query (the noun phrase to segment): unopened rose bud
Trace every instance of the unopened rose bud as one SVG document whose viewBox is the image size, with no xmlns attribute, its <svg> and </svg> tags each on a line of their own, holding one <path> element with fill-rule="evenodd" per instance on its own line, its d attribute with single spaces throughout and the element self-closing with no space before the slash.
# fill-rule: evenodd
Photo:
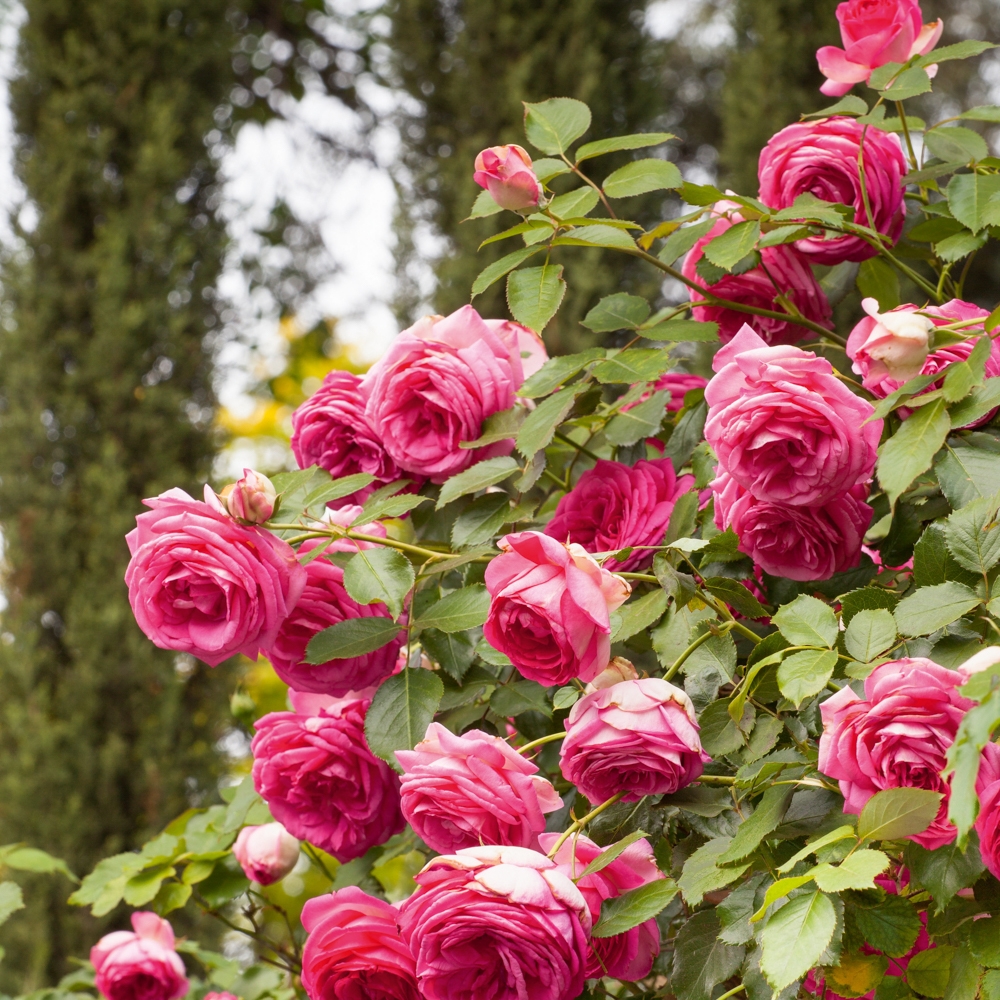
<svg viewBox="0 0 1000 1000">
<path fill-rule="evenodd" d="M 622 681 L 637 679 L 639 675 L 634 666 L 630 661 L 622 657 L 614 657 L 607 668 L 585 687 L 585 694 L 589 694 L 595 691 L 607 688 Z"/>
<path fill-rule="evenodd" d="M 516 144 L 486 148 L 476 157 L 474 178 L 475 182 L 489 191 L 495 202 L 505 209 L 520 211 L 537 207 L 542 194 L 542 187 L 531 167 L 531 158 L 523 148 Z"/>
<path fill-rule="evenodd" d="M 271 517 L 275 509 L 277 496 L 274 486 L 266 476 L 249 469 L 244 469 L 244 475 L 236 483 L 226 487 L 221 495 L 228 507 L 229 513 L 239 520 L 254 524 L 263 524 Z"/>
<path fill-rule="evenodd" d="M 259 826 L 247 826 L 242 829 L 233 847 L 233 853 L 248 879 L 265 886 L 281 880 L 292 871 L 298 861 L 300 844 L 279 822 L 273 822 Z"/>
<path fill-rule="evenodd" d="M 890 377 L 900 382 L 905 382 L 919 374 L 931 349 L 930 336 L 934 328 L 933 322 L 928 318 L 910 310 L 900 310 L 880 314 L 878 303 L 874 298 L 865 298 L 862 304 L 866 313 L 876 321 L 862 348 L 869 358 L 882 363 Z"/>
</svg>

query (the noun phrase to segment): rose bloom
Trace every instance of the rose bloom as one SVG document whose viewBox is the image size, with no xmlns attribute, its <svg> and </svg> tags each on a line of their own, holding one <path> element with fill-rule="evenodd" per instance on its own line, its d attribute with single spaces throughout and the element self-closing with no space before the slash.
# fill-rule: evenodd
<svg viewBox="0 0 1000 1000">
<path fill-rule="evenodd" d="M 400 906 L 399 922 L 403 938 L 413 951 L 421 997 L 431 1000 L 575 1000 L 583 990 L 592 917 L 583 894 L 554 862 L 537 852 L 519 847 L 487 845 L 433 858 L 415 878 L 419 889 Z"/>
<path fill-rule="evenodd" d="M 536 208 L 542 195 L 542 187 L 532 169 L 530 156 L 521 146 L 512 144 L 487 148 L 478 154 L 475 161 L 474 181 L 481 187 L 488 190 L 494 201 L 502 208 L 520 212 Z"/>
<path fill-rule="evenodd" d="M 943 21 L 923 24 L 919 0 L 849 0 L 838 5 L 837 12 L 844 49 L 825 45 L 816 52 L 820 71 L 828 78 L 820 90 L 825 94 L 836 97 L 846 95 L 855 83 L 867 82 L 873 69 L 891 62 L 904 63 L 916 55 L 925 55 L 934 49 L 943 32 Z M 928 70 L 933 77 L 936 66 Z"/>
<path fill-rule="evenodd" d="M 661 376 L 653 385 L 653 392 L 665 390 L 670 391 L 670 398 L 666 407 L 668 412 L 677 412 L 683 408 L 686 393 L 693 390 L 706 388 L 708 381 L 702 377 L 682 371 L 670 371 Z M 623 410 L 630 408 L 626 406 Z"/>
<path fill-rule="evenodd" d="M 479 439 L 485 418 L 514 406 L 516 392 L 524 380 L 520 340 L 512 336 L 505 342 L 471 306 L 466 306 L 446 317 L 425 317 L 396 338 L 380 361 L 373 366 L 360 387 L 366 399 L 365 417 L 398 467 L 440 483 L 485 458 L 509 454 L 515 444 L 511 438 L 478 449 L 461 449 L 460 443 Z"/>
<path fill-rule="evenodd" d="M 360 698 L 338 699 L 289 691 L 294 711 L 269 713 L 256 722 L 251 748 L 254 758 L 252 774 L 255 788 L 267 803 L 273 816 L 294 836 L 327 851 L 344 864 L 401 831 L 405 825 L 399 808 L 399 779 L 389 766 L 369 751 L 364 734 L 364 722 L 369 700 Z"/>
<path fill-rule="evenodd" d="M 869 226 L 858 167 L 858 159 L 863 135 L 865 182 L 875 229 L 895 243 L 901 234 L 905 217 L 903 177 L 908 170 L 898 137 L 871 126 L 864 127 L 852 118 L 836 117 L 790 125 L 771 138 L 761 154 L 759 165 L 760 199 L 771 208 L 780 209 L 790 207 L 799 195 L 812 194 L 823 200 L 853 206 L 855 210 L 854 223 Z M 846 261 L 863 261 L 876 255 L 878 251 L 858 235 L 823 234 L 798 240 L 794 245 L 814 263 L 831 265 Z"/>
<path fill-rule="evenodd" d="M 614 860 L 600 871 L 581 877 L 582 870 L 602 852 L 602 848 L 585 836 L 579 835 L 570 838 L 562 844 L 553 859 L 567 876 L 573 879 L 587 902 L 594 926 L 599 921 L 603 901 L 664 878 L 656 864 L 651 846 L 645 837 L 630 845 Z M 628 931 L 606 938 L 592 938 L 586 974 L 587 979 L 608 976 L 630 982 L 642 979 L 649 975 L 654 960 L 660 951 L 660 934 L 656 919 L 652 918 Z M 550 851 L 559 837 L 559 833 L 544 833 L 539 838 L 542 851 Z"/>
<path fill-rule="evenodd" d="M 213 667 L 239 652 L 255 660 L 260 649 L 272 643 L 281 625 L 295 605 L 306 583 L 306 573 L 289 544 L 257 526 L 243 526 L 208 503 L 196 501 L 179 489 L 142 501 L 153 510 L 136 516 L 136 528 L 125 537 L 132 557 L 125 575 L 132 610 L 142 631 L 157 647 L 190 653 Z M 207 486 L 206 494 L 216 497 Z"/>
<path fill-rule="evenodd" d="M 306 584 L 297 604 L 280 628 L 273 642 L 265 651 L 278 676 L 297 691 L 339 697 L 377 684 L 395 672 L 397 657 L 404 643 L 405 633 L 401 630 L 398 636 L 377 650 L 354 657 L 331 660 L 315 666 L 304 661 L 309 640 L 321 631 L 344 620 L 391 616 L 388 608 L 382 602 L 360 605 L 347 593 L 343 583 L 344 570 L 330 561 L 323 555 L 310 561 L 305 568 Z M 345 539 L 338 539 L 328 544 L 321 539 L 304 542 L 299 551 L 304 554 L 325 543 L 329 553 L 358 551 L 374 544 Z M 359 506 L 352 505 L 327 513 L 326 518 L 331 523 L 348 527 L 362 510 Z M 385 537 L 385 527 L 378 523 L 363 525 L 363 533 Z"/>
<path fill-rule="evenodd" d="M 378 486 L 401 479 L 403 474 L 383 447 L 380 437 L 373 431 L 365 416 L 365 400 L 360 391 L 361 379 L 350 372 L 337 370 L 327 374 L 320 388 L 292 413 L 292 433 L 290 445 L 297 464 L 303 469 L 316 465 L 326 470 L 334 478 L 362 473 L 374 476 L 376 482 L 344 498 L 341 503 L 362 503 Z"/>
<path fill-rule="evenodd" d="M 154 913 L 138 911 L 131 914 L 132 931 L 116 931 L 103 936 L 91 950 L 90 960 L 95 970 L 95 986 L 109 1000 L 175 1000 L 187 993 L 189 986 L 183 962 L 175 950 L 173 931 L 170 924 Z"/>
<path fill-rule="evenodd" d="M 940 777 L 963 715 L 976 703 L 957 692 L 967 679 L 966 673 L 945 668 L 925 658 L 906 658 L 879 665 L 864 681 L 865 699 L 861 698 L 847 685 L 820 706 L 824 729 L 819 745 L 819 769 L 838 781 L 845 799 L 844 812 L 857 814 L 877 791 L 901 787 L 918 787 L 942 793 L 943 797 L 938 815 L 925 832 L 908 838 L 930 851 L 953 842 L 957 831 L 947 818 L 950 786 Z"/>
<path fill-rule="evenodd" d="M 623 801 L 637 801 L 646 795 L 671 794 L 691 783 L 702 774 L 704 763 L 711 759 L 702 750 L 694 708 L 688 694 L 658 677 L 623 681 L 587 694 L 574 704 L 564 724 L 567 734 L 560 748 L 560 768 L 566 780 L 574 784 L 591 803 L 600 803 L 621 791 Z"/>
<path fill-rule="evenodd" d="M 549 359 L 542 338 L 535 332 L 514 321 L 497 319 L 483 319 L 485 324 L 505 346 L 512 355 L 517 355 L 521 361 L 522 373 L 525 380 L 538 371 Z"/>
<path fill-rule="evenodd" d="M 430 723 L 424 739 L 411 751 L 396 751 L 404 773 L 401 782 L 401 805 L 403 816 L 429 847 L 444 854 L 483 843 L 535 847 L 538 834 L 546 828 L 544 815 L 560 808 L 563 802 L 549 781 L 538 774 L 538 767 L 500 738 L 474 729 L 457 736 L 438 723 Z"/>
<path fill-rule="evenodd" d="M 502 554 L 488 563 L 484 579 L 492 600 L 483 633 L 489 643 L 507 656 L 524 677 L 547 686 L 565 684 L 577 676 L 587 682 L 601 672 L 610 662 L 610 614 L 626 601 L 631 591 L 629 583 L 605 570 L 577 543 L 566 545 L 539 532 L 529 531 L 506 535 L 498 544 Z"/>
<path fill-rule="evenodd" d="M 414 959 L 399 933 L 395 907 L 352 886 L 308 900 L 302 910 L 301 922 L 308 935 L 302 954 L 302 985 L 311 1000 L 421 1000 L 416 985 Z"/>
<path fill-rule="evenodd" d="M 739 548 L 767 573 L 799 581 L 821 581 L 859 565 L 863 539 L 874 513 L 865 502 L 868 492 L 867 486 L 857 486 L 817 507 L 806 507 L 758 500 L 724 471 L 711 485 L 715 496 L 715 524 L 721 531 L 731 526 L 740 539 Z"/>
<path fill-rule="evenodd" d="M 832 311 L 826 295 L 817 282 L 807 259 L 792 246 L 784 245 L 762 249 L 762 265 L 738 275 L 729 274 L 713 285 L 707 285 L 697 273 L 697 264 L 702 258 L 705 245 L 742 220 L 732 202 L 719 202 L 713 211 L 722 215 L 709 232 L 699 240 L 688 254 L 682 268 L 684 276 L 719 297 L 751 306 L 782 312 L 783 308 L 777 297 L 782 296 L 795 305 L 803 317 L 825 326 L 831 326 Z M 694 320 L 718 323 L 721 343 L 729 343 L 746 321 L 746 314 L 715 305 L 694 306 L 692 313 Z M 813 335 L 805 327 L 789 321 L 755 316 L 754 321 L 761 336 L 769 344 L 793 343 Z M 689 288 L 688 293 L 693 302 L 699 295 Z"/>
<path fill-rule="evenodd" d="M 982 860 L 988 869 L 995 877 L 1000 878 L 1000 745 L 989 743 L 984 749 L 976 787 L 979 803 L 979 812 L 975 824 Z"/>
<path fill-rule="evenodd" d="M 299 859 L 300 843 L 278 821 L 262 825 L 242 827 L 233 848 L 233 853 L 248 879 L 264 886 L 280 881 L 291 872 Z"/>
<path fill-rule="evenodd" d="M 872 405 L 852 393 L 836 376 L 829 361 L 793 346 L 769 346 L 747 325 L 732 342 L 718 351 L 712 364 L 717 374 L 705 389 L 709 412 L 704 435 L 715 451 L 723 470 L 759 500 L 802 506 L 821 506 L 871 478 L 882 428 L 880 419 L 864 423 L 874 412 Z"/>
<path fill-rule="evenodd" d="M 241 1000 L 237 996 L 227 991 L 212 991 L 205 994 L 203 1000 Z"/>
<path fill-rule="evenodd" d="M 590 553 L 617 551 L 633 546 L 656 546 L 662 542 L 677 498 L 693 487 L 694 477 L 689 475 L 678 478 L 669 458 L 652 461 L 639 461 L 633 466 L 600 459 L 592 469 L 584 472 L 573 489 L 560 499 L 554 515 L 545 528 L 545 534 L 559 541 L 578 543 Z M 650 565 L 655 554 L 652 550 L 638 549 L 620 563 L 612 557 L 603 564 L 609 569 L 635 571 Z"/>
</svg>

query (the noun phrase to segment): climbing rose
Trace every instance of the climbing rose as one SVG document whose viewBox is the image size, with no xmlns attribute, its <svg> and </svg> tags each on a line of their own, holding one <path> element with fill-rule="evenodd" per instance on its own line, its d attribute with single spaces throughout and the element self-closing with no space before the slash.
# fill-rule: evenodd
<svg viewBox="0 0 1000 1000">
<path fill-rule="evenodd" d="M 173 930 L 168 922 L 151 912 L 138 911 L 131 914 L 132 931 L 115 931 L 102 937 L 91 950 L 90 958 L 95 970 L 95 986 L 109 1000 L 175 1000 L 187 993 L 189 986 L 182 960 L 175 950 Z"/>
<path fill-rule="evenodd" d="M 979 848 L 983 863 L 995 877 L 1000 878 L 1000 745 L 989 743 L 984 749 L 976 787 L 977 796 L 979 800 L 979 812 L 975 824 L 975 828 L 979 838 Z"/>
<path fill-rule="evenodd" d="M 488 190 L 494 201 L 502 208 L 520 212 L 537 207 L 542 194 L 542 187 L 532 169 L 530 156 L 521 146 L 512 144 L 487 148 L 478 154 L 475 161 L 474 181 L 481 187 Z"/>
<path fill-rule="evenodd" d="M 279 881 L 289 874 L 299 860 L 300 843 L 278 821 L 258 826 L 247 826 L 242 828 L 233 847 L 233 853 L 248 878 L 264 886 Z"/>
</svg>

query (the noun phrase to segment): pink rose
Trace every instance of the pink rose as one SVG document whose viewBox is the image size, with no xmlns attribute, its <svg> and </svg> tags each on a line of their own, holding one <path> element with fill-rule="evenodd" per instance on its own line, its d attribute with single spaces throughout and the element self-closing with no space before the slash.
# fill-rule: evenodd
<svg viewBox="0 0 1000 1000">
<path fill-rule="evenodd" d="M 639 461 L 633 466 L 602 460 L 582 475 L 574 488 L 560 499 L 554 515 L 545 528 L 545 534 L 559 541 L 578 543 L 590 553 L 617 551 L 633 546 L 656 546 L 661 544 L 677 499 L 693 487 L 694 476 L 676 477 L 671 460 L 663 459 L 652 461 Z M 655 551 L 639 548 L 620 563 L 612 558 L 603 563 L 609 570 L 634 571 L 651 565 Z"/>
<path fill-rule="evenodd" d="M 273 816 L 294 836 L 326 851 L 342 862 L 350 861 L 402 830 L 405 825 L 399 808 L 399 779 L 389 766 L 369 752 L 364 733 L 364 722 L 369 700 L 358 698 L 338 699 L 289 691 L 289 696 L 295 711 L 270 713 L 258 720 L 251 748 L 254 758 L 252 775 L 257 792 L 265 799 Z"/>
<path fill-rule="evenodd" d="M 411 751 L 397 751 L 397 757 L 404 771 L 401 783 L 401 804 L 403 816 L 431 849 L 445 854 L 481 843 L 536 847 L 538 834 L 545 829 L 544 814 L 560 809 L 562 801 L 549 781 L 537 773 L 539 768 L 498 737 L 474 729 L 457 736 L 438 723 L 430 723 L 425 738 Z"/>
<path fill-rule="evenodd" d="M 819 745 L 819 769 L 838 781 L 845 799 L 844 812 L 857 814 L 875 793 L 888 788 L 917 787 L 942 793 L 943 798 L 938 815 L 926 831 L 909 839 L 931 851 L 954 841 L 957 831 L 947 818 L 949 786 L 941 777 L 948 749 L 953 742 L 963 715 L 976 704 L 957 691 L 968 680 L 964 672 L 946 669 L 926 658 L 906 658 L 879 665 L 864 682 L 865 698 L 861 698 L 847 685 L 820 706 L 824 729 Z"/>
<path fill-rule="evenodd" d="M 153 510 L 136 516 L 137 527 L 125 537 L 132 557 L 125 575 L 132 610 L 142 631 L 157 647 L 191 653 L 213 667 L 239 652 L 255 660 L 261 648 L 269 646 L 301 595 L 307 575 L 289 544 L 257 526 L 242 526 L 227 515 L 175 488 L 143 502 Z"/>
<path fill-rule="evenodd" d="M 731 526 L 740 539 L 739 548 L 767 573 L 800 581 L 821 581 L 859 565 L 863 539 L 874 513 L 865 502 L 868 492 L 866 486 L 857 486 L 817 507 L 806 507 L 758 500 L 724 471 L 712 485 L 715 496 L 715 522 L 721 531 Z"/>
<path fill-rule="evenodd" d="M 585 836 L 577 835 L 564 842 L 553 859 L 564 873 L 574 881 L 587 903 L 594 925 L 599 921 L 603 901 L 664 878 L 657 867 L 650 843 L 643 838 L 628 846 L 615 860 L 599 871 L 581 878 L 582 871 L 602 852 L 602 848 Z M 630 930 L 608 938 L 592 938 L 586 978 L 600 978 L 607 975 L 617 979 L 632 982 L 649 976 L 655 957 L 660 953 L 660 935 L 656 919 L 652 918 Z M 543 851 L 550 851 L 561 834 L 545 833 L 538 837 Z"/>
<path fill-rule="evenodd" d="M 183 962 L 175 950 L 172 926 L 154 913 L 139 911 L 131 914 L 133 932 L 116 931 L 103 936 L 91 950 L 90 958 L 95 970 L 95 986 L 107 1000 L 175 1000 L 187 993 L 189 986 Z"/>
<path fill-rule="evenodd" d="M 352 886 L 308 900 L 302 910 L 301 922 L 308 935 L 302 954 L 302 985 L 310 1000 L 362 1000 L 367 997 L 382 1000 L 421 1000 L 416 985 L 414 959 L 399 933 L 396 908 Z"/>
<path fill-rule="evenodd" d="M 488 643 L 508 656 L 523 676 L 547 686 L 566 683 L 577 677 L 588 682 L 610 663 L 610 613 L 623 604 L 631 592 L 630 584 L 605 570 L 576 543 L 565 545 L 539 532 L 529 531 L 506 535 L 498 544 L 502 554 L 487 564 L 484 581 L 493 601 L 483 630 Z"/>
<path fill-rule="evenodd" d="M 825 326 L 830 326 L 832 313 L 827 297 L 817 282 L 807 259 L 792 246 L 784 245 L 762 249 L 762 265 L 738 275 L 727 275 L 713 285 L 708 286 L 697 273 L 697 264 L 702 258 L 705 245 L 743 219 L 732 202 L 719 202 L 713 211 L 721 216 L 711 230 L 697 242 L 685 259 L 682 270 L 685 277 L 719 297 L 750 306 L 784 312 L 779 296 L 793 304 L 805 318 Z M 747 321 L 747 314 L 713 305 L 695 306 L 691 313 L 697 321 L 719 323 L 721 342 L 728 343 Z M 770 344 L 794 343 L 812 334 L 804 327 L 789 321 L 754 316 L 753 321 L 765 341 Z M 701 297 L 689 288 L 688 293 L 692 301 Z"/>
<path fill-rule="evenodd" d="M 445 317 L 425 317 L 396 338 L 384 356 L 371 369 L 360 387 L 367 402 L 365 416 L 398 467 L 440 483 L 483 459 L 511 453 L 513 438 L 476 449 L 462 449 L 459 444 L 480 438 L 484 419 L 515 404 L 516 391 L 524 380 L 519 343 L 511 336 L 506 344 L 469 305 Z"/>
<path fill-rule="evenodd" d="M 520 324 L 510 320 L 484 319 L 484 323 L 500 340 L 512 355 L 516 354 L 521 360 L 522 373 L 525 380 L 534 374 L 549 360 L 543 340 L 538 334 Z"/>
<path fill-rule="evenodd" d="M 309 641 L 322 630 L 345 620 L 374 617 L 391 617 L 388 608 L 382 603 L 359 605 L 347 592 L 343 584 L 344 570 L 331 562 L 323 555 L 306 565 L 306 585 L 298 602 L 265 652 L 279 678 L 300 692 L 322 694 L 338 697 L 376 685 L 395 672 L 396 660 L 406 638 L 404 632 L 381 648 L 356 657 L 332 660 L 316 665 L 305 663 L 305 655 Z M 362 508 L 353 505 L 326 513 L 331 523 L 347 527 L 357 516 Z M 329 552 L 354 552 L 374 544 L 339 538 L 326 546 Z M 363 533 L 385 536 L 385 527 L 380 524 L 363 525 Z M 310 540 L 301 545 L 300 551 L 303 555 L 324 544 L 323 540 Z"/>
<path fill-rule="evenodd" d="M 852 118 L 836 117 L 790 125 L 771 138 L 761 154 L 759 165 L 760 199 L 771 208 L 780 209 L 790 207 L 799 195 L 812 194 L 823 200 L 853 206 L 855 210 L 854 223 L 869 227 L 858 167 L 859 152 L 864 145 L 865 183 L 875 229 L 895 243 L 902 231 L 905 213 L 903 177 L 908 170 L 898 137 L 871 126 L 864 127 Z M 860 236 L 825 234 L 798 240 L 794 245 L 814 263 L 833 265 L 847 260 L 864 261 L 878 252 Z"/>
<path fill-rule="evenodd" d="M 583 991 L 591 918 L 587 904 L 581 892 L 553 861 L 534 851 L 512 846 L 481 846 L 433 858 L 416 877 L 419 889 L 401 904 L 399 921 L 402 935 L 413 951 L 421 996 L 427 1000 L 573 1000 Z"/>
<path fill-rule="evenodd" d="M 542 194 L 542 187 L 532 169 L 532 162 L 528 153 L 521 146 L 512 144 L 487 148 L 478 154 L 475 161 L 474 182 L 488 191 L 494 200 L 501 208 L 521 212 L 537 207 Z"/>
<path fill-rule="evenodd" d="M 229 513 L 239 521 L 250 524 L 263 524 L 270 519 L 274 511 L 277 497 L 275 488 L 267 477 L 250 469 L 245 468 L 243 476 L 234 484 L 225 488 L 222 495 Z"/>
<path fill-rule="evenodd" d="M 990 742 L 984 749 L 976 786 L 979 803 L 979 811 L 975 825 L 979 840 L 981 857 L 988 870 L 996 877 L 1000 879 L 1000 745 Z"/>
<path fill-rule="evenodd" d="M 227 991 L 212 991 L 205 994 L 203 1000 L 240 1000 L 240 998 L 233 994 Z"/>
<path fill-rule="evenodd" d="M 849 0 L 838 5 L 837 12 L 844 49 L 833 46 L 823 46 L 816 52 L 820 70 L 828 79 L 820 89 L 824 94 L 836 97 L 845 95 L 856 83 L 867 82 L 873 70 L 890 62 L 905 63 L 917 55 L 925 55 L 934 49 L 943 32 L 943 23 L 940 19 L 930 24 L 923 23 L 919 0 Z"/>
<path fill-rule="evenodd" d="M 708 381 L 700 376 L 681 371 L 675 370 L 666 373 L 657 380 L 653 387 L 653 392 L 666 390 L 670 392 L 670 397 L 666 408 L 668 412 L 677 412 L 683 408 L 686 393 L 693 390 L 706 388 Z M 630 408 L 626 405 L 623 410 Z"/>
<path fill-rule="evenodd" d="M 658 677 L 619 682 L 588 694 L 574 704 L 564 724 L 567 732 L 560 751 L 560 767 L 564 777 L 573 784 L 594 804 L 602 802 L 619 792 L 623 793 L 623 801 L 637 801 L 646 795 L 671 794 L 691 783 L 702 774 L 703 764 L 711 759 L 702 749 L 698 733 L 699 727 L 691 700 L 684 691 Z"/>
<path fill-rule="evenodd" d="M 793 346 L 768 347 L 748 325 L 732 341 L 717 353 L 712 365 L 717 373 L 705 391 L 709 409 L 704 435 L 718 456 L 722 469 L 759 500 L 802 506 L 822 506 L 855 486 L 871 480 L 882 428 L 880 419 L 864 423 L 874 412 L 872 405 L 852 393 L 835 375 L 829 361 Z"/>
<path fill-rule="evenodd" d="M 299 841 L 288 833 L 280 823 L 274 822 L 258 826 L 247 826 L 242 828 L 233 847 L 233 853 L 248 879 L 264 886 L 280 881 L 291 872 L 299 859 L 300 849 Z"/>
<path fill-rule="evenodd" d="M 336 370 L 327 374 L 320 388 L 294 411 L 292 418 L 291 448 L 299 467 L 304 469 L 316 465 L 326 470 L 334 478 L 363 473 L 375 476 L 375 483 L 344 498 L 341 503 L 362 503 L 378 486 L 401 479 L 403 474 L 386 451 L 379 437 L 372 429 L 365 416 L 365 400 L 360 391 L 361 379 L 350 372 Z"/>
</svg>

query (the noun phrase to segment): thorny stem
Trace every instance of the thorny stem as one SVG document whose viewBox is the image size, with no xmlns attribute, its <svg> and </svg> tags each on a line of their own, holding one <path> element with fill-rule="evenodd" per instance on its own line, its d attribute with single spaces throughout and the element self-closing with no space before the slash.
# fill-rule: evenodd
<svg viewBox="0 0 1000 1000">
<path fill-rule="evenodd" d="M 574 833 L 584 828 L 591 820 L 595 818 L 605 810 L 619 801 L 625 792 L 619 792 L 592 810 L 582 818 L 574 822 L 565 832 L 561 834 L 548 854 L 548 858 L 553 858 L 566 840 Z"/>
</svg>

